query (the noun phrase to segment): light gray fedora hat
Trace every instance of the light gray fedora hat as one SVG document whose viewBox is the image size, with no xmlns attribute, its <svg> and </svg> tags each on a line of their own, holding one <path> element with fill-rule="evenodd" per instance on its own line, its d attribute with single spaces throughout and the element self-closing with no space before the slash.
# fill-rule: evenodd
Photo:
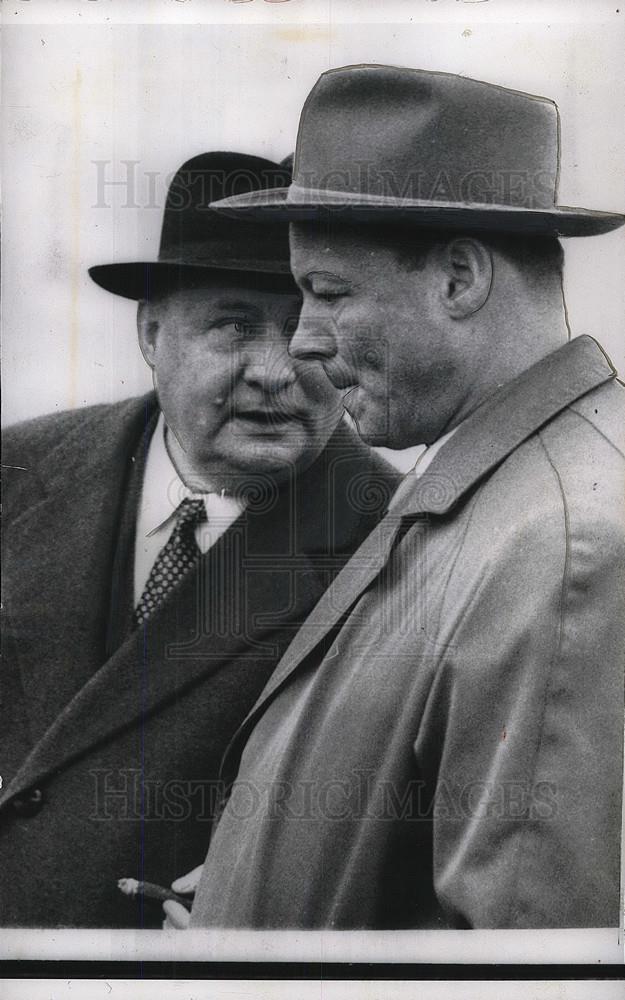
<svg viewBox="0 0 625 1000">
<path fill-rule="evenodd" d="M 322 75 L 307 98 L 300 119 L 291 186 L 255 191 L 210 203 L 217 212 L 239 218 L 272 221 L 312 220 L 331 213 L 353 223 L 397 223 L 440 228 L 483 230 L 557 236 L 588 236 L 607 232 L 625 223 L 624 214 L 557 205 L 560 127 L 558 111 L 554 101 L 459 76 L 425 70 L 376 65 L 359 65 L 333 69 Z"/>
</svg>

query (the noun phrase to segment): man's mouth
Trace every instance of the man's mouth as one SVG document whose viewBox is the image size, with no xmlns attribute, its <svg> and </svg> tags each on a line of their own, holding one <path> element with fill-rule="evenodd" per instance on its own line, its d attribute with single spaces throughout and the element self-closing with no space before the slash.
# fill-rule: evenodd
<svg viewBox="0 0 625 1000">
<path fill-rule="evenodd" d="M 285 410 L 277 409 L 251 409 L 249 410 L 236 410 L 234 416 L 241 420 L 249 421 L 258 425 L 270 427 L 281 425 L 292 422 L 296 418 L 294 414 Z"/>
</svg>

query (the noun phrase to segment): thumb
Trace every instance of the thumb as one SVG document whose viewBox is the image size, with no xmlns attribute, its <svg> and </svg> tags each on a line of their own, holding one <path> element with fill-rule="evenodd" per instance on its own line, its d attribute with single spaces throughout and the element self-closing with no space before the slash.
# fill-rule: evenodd
<svg viewBox="0 0 625 1000">
<path fill-rule="evenodd" d="M 201 877 L 203 869 L 203 865 L 199 865 L 191 871 L 173 881 L 171 888 L 175 892 L 185 894 L 195 893 Z"/>
<path fill-rule="evenodd" d="M 173 900 L 166 900 L 163 904 L 163 908 L 166 918 L 163 922 L 163 929 L 168 930 L 168 929 L 183 930 L 189 926 L 190 918 L 190 913 L 179 903 Z"/>
</svg>

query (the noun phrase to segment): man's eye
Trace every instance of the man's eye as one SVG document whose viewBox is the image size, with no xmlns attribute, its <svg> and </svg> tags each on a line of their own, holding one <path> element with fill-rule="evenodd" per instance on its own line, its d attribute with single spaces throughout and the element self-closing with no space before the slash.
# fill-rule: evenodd
<svg viewBox="0 0 625 1000">
<path fill-rule="evenodd" d="M 337 301 L 347 293 L 341 290 L 329 289 L 313 289 L 313 294 L 316 299 L 323 302 L 332 303 Z"/>
<path fill-rule="evenodd" d="M 254 326 L 248 320 L 228 318 L 218 323 L 217 327 L 222 330 L 235 336 L 244 337 L 252 336 L 254 331 Z"/>
</svg>

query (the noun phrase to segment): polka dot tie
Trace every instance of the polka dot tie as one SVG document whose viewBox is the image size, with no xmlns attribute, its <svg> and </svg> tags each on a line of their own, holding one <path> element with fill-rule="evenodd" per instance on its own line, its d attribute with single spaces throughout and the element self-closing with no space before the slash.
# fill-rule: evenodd
<svg viewBox="0 0 625 1000">
<path fill-rule="evenodd" d="M 165 598 L 197 563 L 201 554 L 195 539 L 195 529 L 198 524 L 207 520 L 206 508 L 203 500 L 185 498 L 177 509 L 175 527 L 169 539 L 160 552 L 153 566 L 142 595 L 134 612 L 133 620 L 136 625 L 143 624 L 161 604 Z"/>
</svg>

